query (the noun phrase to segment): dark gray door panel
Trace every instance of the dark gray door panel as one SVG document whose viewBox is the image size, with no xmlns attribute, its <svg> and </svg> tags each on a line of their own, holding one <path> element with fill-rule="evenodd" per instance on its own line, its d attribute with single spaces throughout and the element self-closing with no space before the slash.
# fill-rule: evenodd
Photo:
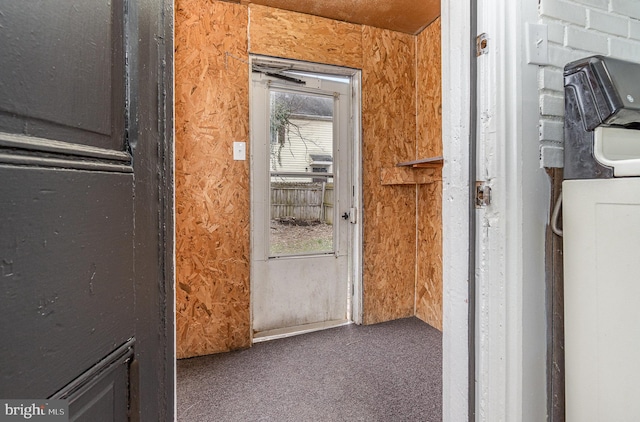
<svg viewBox="0 0 640 422">
<path fill-rule="evenodd" d="M 130 383 L 131 371 L 136 365 L 133 360 L 133 347 L 135 340 L 131 339 L 89 370 L 83 374 L 52 397 L 56 399 L 67 399 L 69 406 L 69 420 L 75 422 L 100 422 L 123 421 L 128 420 L 130 414 L 132 420 L 136 420 L 135 413 L 129 405 L 131 396 L 135 387 Z"/>
<path fill-rule="evenodd" d="M 62 1 L 5 1 L 0 4 L 0 55 L 2 62 L 0 69 L 0 124 L 5 132 L 15 133 L 116 150 L 124 150 L 125 98 L 126 75 L 124 59 L 124 0 L 89 1 L 85 0 L 66 0 Z"/>
<path fill-rule="evenodd" d="M 97 421 L 144 420 L 173 420 L 173 183 L 172 60 L 173 38 L 173 1 L 165 0 L 0 0 L 0 398 L 69 398 L 72 419 Z"/>
<path fill-rule="evenodd" d="M 0 166 L 0 271 L 0 331 L 4 335 L 0 344 L 1 367 L 0 398 L 47 397 L 64 386 L 134 335 L 133 240 L 133 174 Z"/>
</svg>

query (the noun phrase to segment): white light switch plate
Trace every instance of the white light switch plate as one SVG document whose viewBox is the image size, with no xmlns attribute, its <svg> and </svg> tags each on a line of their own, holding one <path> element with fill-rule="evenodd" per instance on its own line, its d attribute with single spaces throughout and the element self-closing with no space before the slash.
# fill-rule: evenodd
<svg viewBox="0 0 640 422">
<path fill-rule="evenodd" d="M 526 25 L 527 29 L 526 36 L 526 46 L 527 62 L 530 64 L 545 65 L 549 64 L 548 53 L 548 25 L 527 23 Z"/>
<path fill-rule="evenodd" d="M 246 143 L 244 142 L 234 142 L 233 145 L 233 159 L 236 160 L 240 160 L 242 161 L 246 159 Z"/>
</svg>

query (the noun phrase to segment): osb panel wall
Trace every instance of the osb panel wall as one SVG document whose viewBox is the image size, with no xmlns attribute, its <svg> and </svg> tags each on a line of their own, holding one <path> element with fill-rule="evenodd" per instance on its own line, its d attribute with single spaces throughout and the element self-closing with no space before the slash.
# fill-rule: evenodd
<svg viewBox="0 0 640 422">
<path fill-rule="evenodd" d="M 394 167 L 396 163 L 414 159 L 416 150 L 415 53 L 415 37 L 386 30 L 363 27 L 363 158 L 364 234 L 363 280 L 364 286 L 364 323 L 369 324 L 414 315 L 416 240 L 416 185 L 382 186 L 380 179 L 380 169 Z"/>
<path fill-rule="evenodd" d="M 249 273 L 249 162 L 232 160 L 232 142 L 238 141 L 248 142 L 248 99 L 247 8 L 236 4 L 198 0 L 177 0 L 175 17 L 176 127 L 176 256 L 177 357 L 182 358 L 241 348 L 250 346 Z"/>
<path fill-rule="evenodd" d="M 442 274 L 442 182 L 418 186 L 418 228 L 416 286 L 416 316 L 442 331 L 442 303 L 443 297 Z M 417 102 L 418 106 L 417 121 L 417 158 L 423 158 L 442 155 L 441 76 L 441 54 L 440 41 L 441 27 L 439 18 L 417 37 Z"/>
<path fill-rule="evenodd" d="M 436 328 L 442 331 L 442 312 L 443 296 L 442 273 L 442 182 L 429 183 L 431 184 L 420 185 L 418 192 L 418 233 L 416 293 L 416 316 Z"/>
<path fill-rule="evenodd" d="M 416 287 L 416 249 L 416 209 L 422 209 L 427 196 L 439 190 L 434 184 L 416 204 L 416 185 L 382 186 L 380 179 L 381 169 L 392 168 L 396 163 L 415 159 L 421 146 L 416 144 L 416 62 L 416 37 L 408 35 L 251 5 L 250 24 L 247 6 L 207 0 L 176 0 L 176 121 L 177 345 L 179 358 L 243 348 L 250 346 L 249 259 L 249 195 L 248 162 L 232 161 L 232 141 L 248 141 L 248 26 L 251 39 L 251 52 L 363 69 L 364 262 L 365 322 L 369 324 L 413 315 Z M 432 234 L 429 228 L 420 226 L 421 239 Z"/>
<path fill-rule="evenodd" d="M 356 68 L 360 68 L 362 63 L 362 26 L 258 5 L 250 5 L 250 44 L 249 48 L 251 53 L 337 65 Z"/>
<path fill-rule="evenodd" d="M 441 21 L 440 17 L 417 36 L 417 88 L 418 96 L 417 133 L 417 154 L 418 158 L 442 156 L 442 93 L 441 88 L 442 84 L 441 69 Z"/>
</svg>

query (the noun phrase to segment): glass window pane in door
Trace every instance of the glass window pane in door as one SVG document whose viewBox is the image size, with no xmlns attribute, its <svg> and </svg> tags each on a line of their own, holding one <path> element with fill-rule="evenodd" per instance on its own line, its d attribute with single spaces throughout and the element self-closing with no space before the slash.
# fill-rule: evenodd
<svg viewBox="0 0 640 422">
<path fill-rule="evenodd" d="M 311 94 L 279 91 L 270 91 L 270 151 L 269 158 L 270 180 L 270 225 L 269 246 L 270 256 L 328 253 L 334 252 L 334 205 L 333 98 Z"/>
</svg>

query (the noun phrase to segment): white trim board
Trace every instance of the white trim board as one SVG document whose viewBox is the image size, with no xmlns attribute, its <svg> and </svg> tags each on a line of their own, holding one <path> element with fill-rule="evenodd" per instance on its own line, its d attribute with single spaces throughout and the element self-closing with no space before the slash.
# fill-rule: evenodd
<svg viewBox="0 0 640 422">
<path fill-rule="evenodd" d="M 469 243 L 468 233 L 469 217 L 468 207 L 469 199 L 469 120 L 470 18 L 470 0 L 443 0 L 441 9 L 442 37 L 442 80 L 443 154 L 444 158 L 443 173 L 443 383 L 443 422 L 455 422 L 468 420 L 468 302 L 468 265 Z"/>
</svg>

